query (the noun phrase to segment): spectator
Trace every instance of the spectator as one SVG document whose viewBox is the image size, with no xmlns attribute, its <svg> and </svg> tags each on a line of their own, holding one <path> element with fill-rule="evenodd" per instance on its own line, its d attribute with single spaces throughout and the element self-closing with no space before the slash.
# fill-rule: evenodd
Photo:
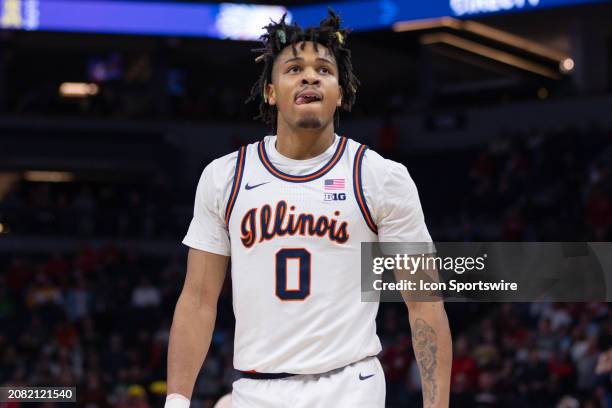
<svg viewBox="0 0 612 408">
<path fill-rule="evenodd" d="M 150 408 L 146 398 L 146 391 L 142 386 L 138 385 L 132 385 L 127 389 L 127 393 L 121 400 L 117 406 L 117 408 Z"/>
<path fill-rule="evenodd" d="M 459 389 L 463 391 L 475 390 L 476 382 L 478 375 L 478 368 L 475 360 L 468 353 L 469 347 L 467 337 L 463 336 L 459 336 L 453 343 L 454 348 L 452 370 L 451 386 Z"/>
<path fill-rule="evenodd" d="M 65 307 L 68 318 L 73 321 L 78 321 L 90 315 L 91 306 L 94 301 L 90 292 L 87 288 L 86 279 L 79 273 L 77 273 L 75 285 L 67 291 Z"/>
<path fill-rule="evenodd" d="M 139 285 L 135 287 L 132 293 L 132 305 L 137 308 L 158 307 L 161 301 L 161 294 L 159 289 L 151 284 L 150 280 L 143 276 L 140 281 Z"/>
<path fill-rule="evenodd" d="M 34 308 L 48 304 L 56 304 L 58 305 L 63 303 L 63 297 L 59 288 L 52 283 L 45 273 L 40 270 L 36 273 L 34 285 L 28 290 L 27 302 L 30 307 Z"/>
<path fill-rule="evenodd" d="M 396 156 L 397 152 L 399 137 L 399 131 L 398 127 L 394 123 L 392 118 L 390 115 L 386 115 L 383 121 L 383 123 L 379 131 L 379 138 L 378 142 L 381 152 L 386 157 L 392 156 Z"/>
</svg>

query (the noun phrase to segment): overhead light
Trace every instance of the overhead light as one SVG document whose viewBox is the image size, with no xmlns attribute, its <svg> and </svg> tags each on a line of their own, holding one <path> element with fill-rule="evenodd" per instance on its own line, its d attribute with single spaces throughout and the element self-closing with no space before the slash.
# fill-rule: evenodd
<svg viewBox="0 0 612 408">
<path fill-rule="evenodd" d="M 560 70 L 565 73 L 568 73 L 574 70 L 575 66 L 574 60 L 571 58 L 567 58 L 560 62 Z"/>
<path fill-rule="evenodd" d="M 475 34 L 512 47 L 518 49 L 528 52 L 534 55 L 554 61 L 559 64 L 559 70 L 563 73 L 567 73 L 574 69 L 574 61 L 565 53 L 520 36 L 478 22 L 467 20 L 461 20 L 451 17 L 436 18 L 416 20 L 394 23 L 393 30 L 397 32 L 416 31 L 440 28 L 446 28 Z"/>
<path fill-rule="evenodd" d="M 99 91 L 99 87 L 97 84 L 89 83 L 83 83 L 65 82 L 60 85 L 59 92 L 62 97 L 69 98 L 85 98 L 91 96 L 97 95 Z"/>
<path fill-rule="evenodd" d="M 570 57 L 565 53 L 520 36 L 474 21 L 463 21 L 463 30 L 486 37 L 494 40 L 531 53 L 535 55 L 555 61 L 561 61 Z"/>
<path fill-rule="evenodd" d="M 397 32 L 415 31 L 439 28 L 445 27 L 459 30 L 461 27 L 461 22 L 455 18 L 449 17 L 443 17 L 439 18 L 435 18 L 414 20 L 393 23 L 392 29 Z"/>
<path fill-rule="evenodd" d="M 464 39 L 455 35 L 444 33 L 425 34 L 421 38 L 421 44 L 430 44 L 443 43 L 496 61 L 508 65 L 521 69 L 546 77 L 553 79 L 562 79 L 558 72 L 545 66 L 538 64 L 503 51 L 488 47 L 476 42 Z"/>
<path fill-rule="evenodd" d="M 31 182 L 49 182 L 53 183 L 68 182 L 74 181 L 75 177 L 73 173 L 69 172 L 51 171 L 26 171 L 24 174 L 24 180 Z"/>
</svg>

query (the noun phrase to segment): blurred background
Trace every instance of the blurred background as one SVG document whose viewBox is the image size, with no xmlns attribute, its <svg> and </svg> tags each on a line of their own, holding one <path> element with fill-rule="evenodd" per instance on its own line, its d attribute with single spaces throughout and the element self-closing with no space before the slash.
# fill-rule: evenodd
<svg viewBox="0 0 612 408">
<path fill-rule="evenodd" d="M 244 103 L 261 68 L 253 60 L 262 26 L 284 14 L 303 25 L 317 24 L 330 4 L 296 0 L 229 3 L 99 0 L 0 0 L 0 384 L 78 386 L 79 407 L 160 407 L 165 397 L 166 351 L 173 309 L 184 280 L 187 249 L 180 244 L 192 215 L 195 190 L 201 171 L 211 160 L 270 134 L 268 127 L 253 121 L 257 107 Z M 331 4 L 354 30 L 350 38 L 355 70 L 362 83 L 353 112 L 341 114 L 340 132 L 407 166 L 418 187 L 428 226 L 435 241 L 611 241 L 612 227 L 612 2 L 571 0 L 433 0 L 417 4 L 397 0 L 355 1 Z M 455 343 L 451 407 L 612 407 L 610 378 L 596 363 L 611 344 L 612 322 L 609 303 L 484 303 L 446 304 Z M 380 357 L 387 376 L 387 407 L 421 407 L 419 378 L 403 304 L 382 304 L 378 329 L 385 348 Z M 193 407 L 211 407 L 238 376 L 232 368 L 233 322 L 230 281 L 222 292 L 213 344 L 195 388 Z"/>
</svg>

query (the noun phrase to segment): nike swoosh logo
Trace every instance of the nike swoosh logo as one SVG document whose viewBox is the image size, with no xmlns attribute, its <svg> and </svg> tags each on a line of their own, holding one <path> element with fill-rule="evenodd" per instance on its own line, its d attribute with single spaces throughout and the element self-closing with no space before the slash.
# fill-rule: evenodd
<svg viewBox="0 0 612 408">
<path fill-rule="evenodd" d="M 269 183 L 269 180 L 268 182 L 264 182 L 259 184 L 249 186 L 248 181 L 246 185 L 245 184 L 245 189 L 248 190 L 250 190 L 265 184 Z"/>
<path fill-rule="evenodd" d="M 359 375 L 359 379 L 363 381 L 364 380 L 365 380 L 374 376 L 375 374 L 368 375 L 364 376 L 363 377 L 361 373 Z"/>
</svg>

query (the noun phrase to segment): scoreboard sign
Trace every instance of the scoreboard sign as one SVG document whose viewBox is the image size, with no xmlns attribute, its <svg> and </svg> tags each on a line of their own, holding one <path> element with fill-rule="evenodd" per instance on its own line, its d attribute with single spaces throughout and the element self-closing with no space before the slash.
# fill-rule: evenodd
<svg viewBox="0 0 612 408">
<path fill-rule="evenodd" d="M 338 12 L 346 25 L 356 31 L 375 30 L 389 28 L 395 23 L 444 17 L 467 18 L 497 13 L 526 12 L 555 7 L 595 3 L 612 2 L 612 0 L 437 0 L 415 1 L 389 0 L 358 0 L 290 7 L 232 3 L 199 3 L 183 1 L 93 0 L 0 0 L 0 29 L 17 30 L 28 30 L 169 36 L 187 36 L 239 40 L 256 40 L 264 33 L 263 26 L 287 13 L 287 22 L 296 21 L 303 26 L 318 25 L 322 17 L 327 14 L 328 5 Z"/>
<path fill-rule="evenodd" d="M 38 29 L 40 13 L 39 8 L 39 0 L 0 0 L 0 28 L 9 29 L 17 29 L 34 30 Z"/>
</svg>

